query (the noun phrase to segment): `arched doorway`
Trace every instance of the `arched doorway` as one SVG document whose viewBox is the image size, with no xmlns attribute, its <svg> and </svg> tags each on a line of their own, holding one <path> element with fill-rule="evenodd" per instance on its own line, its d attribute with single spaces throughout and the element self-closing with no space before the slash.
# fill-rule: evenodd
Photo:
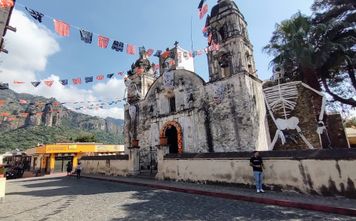
<svg viewBox="0 0 356 221">
<path fill-rule="evenodd" d="M 183 153 L 183 138 L 182 129 L 179 123 L 175 121 L 170 121 L 166 123 L 165 123 L 160 132 L 160 137 L 162 138 L 166 138 L 167 140 L 167 144 L 169 147 L 169 153 Z"/>
</svg>

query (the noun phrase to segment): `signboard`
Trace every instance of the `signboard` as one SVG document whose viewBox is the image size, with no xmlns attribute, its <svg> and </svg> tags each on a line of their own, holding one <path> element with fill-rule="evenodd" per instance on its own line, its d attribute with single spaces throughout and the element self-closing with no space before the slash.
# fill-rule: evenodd
<svg viewBox="0 0 356 221">
<path fill-rule="evenodd" d="M 124 145 L 96 145 L 95 147 L 95 151 L 98 152 L 123 152 L 124 150 Z"/>
</svg>

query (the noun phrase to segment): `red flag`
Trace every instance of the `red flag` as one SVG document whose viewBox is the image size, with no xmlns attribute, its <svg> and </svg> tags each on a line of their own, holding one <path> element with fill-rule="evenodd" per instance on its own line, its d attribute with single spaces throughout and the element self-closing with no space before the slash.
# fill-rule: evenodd
<svg viewBox="0 0 356 221">
<path fill-rule="evenodd" d="M 148 57 L 152 56 L 153 52 L 154 54 L 154 49 L 148 49 L 146 53 L 146 54 Z"/>
<path fill-rule="evenodd" d="M 69 24 L 66 23 L 62 21 L 54 19 L 54 23 L 55 31 L 56 31 L 58 35 L 63 36 L 69 36 L 70 31 L 70 27 Z"/>
<path fill-rule="evenodd" d="M 24 84 L 25 82 L 20 81 L 16 81 L 16 80 L 12 83 L 17 84 Z"/>
<path fill-rule="evenodd" d="M 203 9 L 200 9 L 199 14 L 199 18 L 202 19 L 208 11 L 208 5 L 207 4 L 203 4 L 205 5 L 201 8 Z"/>
<path fill-rule="evenodd" d="M 170 51 L 166 51 L 160 55 L 163 57 L 161 58 L 165 59 L 169 57 L 170 55 Z"/>
<path fill-rule="evenodd" d="M 38 116 L 42 116 L 43 112 L 37 112 L 36 115 Z"/>
<path fill-rule="evenodd" d="M 74 85 L 82 84 L 81 83 L 81 78 L 74 78 L 76 79 L 72 79 Z"/>
<path fill-rule="evenodd" d="M 96 79 L 99 80 L 104 80 L 105 76 L 104 78 L 104 75 L 100 75 L 96 76 Z"/>
<path fill-rule="evenodd" d="M 20 99 L 19 102 L 21 104 L 27 104 L 27 101 L 22 99 Z"/>
<path fill-rule="evenodd" d="M 155 64 L 154 69 L 154 70 L 158 70 L 160 67 L 160 65 L 159 64 Z"/>
<path fill-rule="evenodd" d="M 6 120 L 9 121 L 13 121 L 17 119 L 13 117 L 12 117 L 10 117 Z"/>
<path fill-rule="evenodd" d="M 13 0 L 0 0 L 0 7 L 5 8 L 9 7 L 13 7 L 14 5 L 14 4 Z"/>
<path fill-rule="evenodd" d="M 44 81 L 45 85 L 48 85 L 46 86 L 51 87 L 53 85 L 54 81 L 52 80 L 46 80 Z"/>
<path fill-rule="evenodd" d="M 109 42 L 109 38 L 103 36 L 99 36 L 98 39 L 98 46 L 101 48 L 107 48 Z"/>
<path fill-rule="evenodd" d="M 127 45 L 127 54 L 134 55 L 136 53 L 136 49 L 134 45 L 128 44 Z"/>
</svg>

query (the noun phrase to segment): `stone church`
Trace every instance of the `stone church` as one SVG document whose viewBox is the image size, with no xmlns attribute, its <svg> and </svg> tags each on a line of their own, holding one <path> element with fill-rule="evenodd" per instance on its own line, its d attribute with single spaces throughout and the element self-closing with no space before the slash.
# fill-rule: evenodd
<svg viewBox="0 0 356 221">
<path fill-rule="evenodd" d="M 153 156 L 149 154 L 161 145 L 169 146 L 169 152 L 178 154 L 187 153 L 229 152 L 261 150 L 267 150 L 269 141 L 268 128 L 266 121 L 266 110 L 263 95 L 262 82 L 257 76 L 253 54 L 253 47 L 249 39 L 247 31 L 247 23 L 233 0 L 220 0 L 213 8 L 206 22 L 209 33 L 207 54 L 209 69 L 209 81 L 205 82 L 198 74 L 194 73 L 193 59 L 189 52 L 181 48 L 176 43 L 174 48 L 168 49 L 160 55 L 159 74 L 154 70 L 156 66 L 149 61 L 144 50 L 140 50 L 140 57 L 132 66 L 125 81 L 127 89 L 127 103 L 125 107 L 125 145 L 128 149 L 133 148 L 140 148 L 141 166 L 149 165 Z"/>
</svg>

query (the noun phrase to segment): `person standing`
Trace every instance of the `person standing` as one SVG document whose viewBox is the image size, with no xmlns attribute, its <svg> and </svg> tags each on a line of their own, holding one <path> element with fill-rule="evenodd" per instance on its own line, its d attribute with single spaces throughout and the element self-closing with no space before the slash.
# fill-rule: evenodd
<svg viewBox="0 0 356 221">
<path fill-rule="evenodd" d="M 67 166 L 66 171 L 67 171 L 67 175 L 70 175 L 72 173 L 73 167 L 71 162 L 69 161 L 66 166 Z"/>
<path fill-rule="evenodd" d="M 263 193 L 264 191 L 262 187 L 263 181 L 263 172 L 264 166 L 262 158 L 260 156 L 258 151 L 254 151 L 253 154 L 253 155 L 250 159 L 250 165 L 253 169 L 253 171 L 256 183 L 256 187 L 257 193 Z"/>
<path fill-rule="evenodd" d="M 80 179 L 82 167 L 80 162 L 79 162 L 76 169 L 77 179 Z"/>
</svg>

